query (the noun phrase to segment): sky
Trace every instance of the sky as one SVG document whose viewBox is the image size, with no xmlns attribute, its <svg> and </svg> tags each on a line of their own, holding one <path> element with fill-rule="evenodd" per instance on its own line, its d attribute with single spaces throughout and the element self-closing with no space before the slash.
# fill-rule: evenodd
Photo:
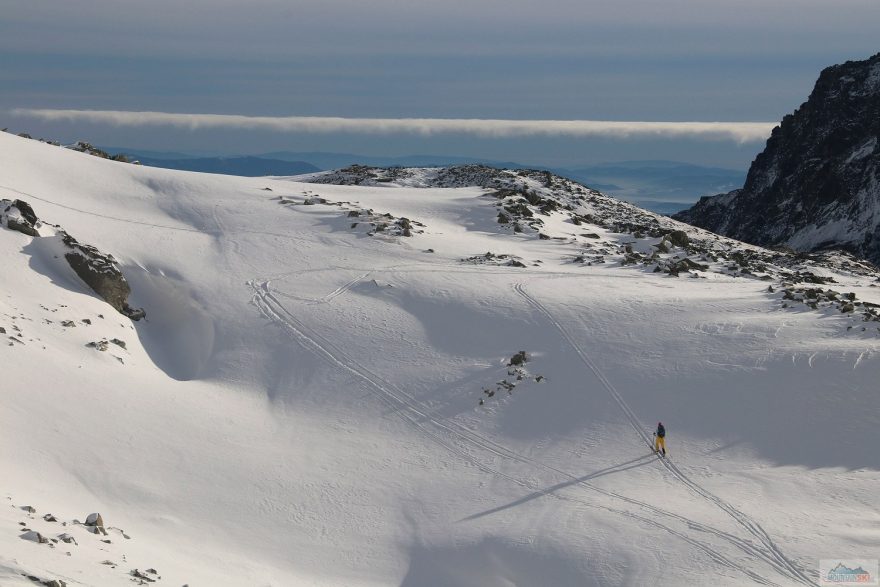
<svg viewBox="0 0 880 587">
<path fill-rule="evenodd" d="M 0 0 L 0 126 L 62 141 L 85 140 L 101 145 L 184 152 L 239 154 L 285 150 L 351 152 L 373 155 L 446 154 L 556 166 L 639 159 L 669 159 L 744 169 L 764 145 L 757 128 L 769 128 L 806 99 L 822 67 L 852 59 L 865 59 L 879 50 L 880 1 L 874 0 L 621 0 L 613 3 L 588 0 L 446 0 L 439 2 L 391 0 L 209 0 L 132 2 L 123 0 Z M 683 123 L 712 122 L 729 124 L 727 130 L 696 131 Z M 632 126 L 629 122 L 665 123 L 659 126 Z M 542 121 L 582 121 L 561 125 Z"/>
</svg>

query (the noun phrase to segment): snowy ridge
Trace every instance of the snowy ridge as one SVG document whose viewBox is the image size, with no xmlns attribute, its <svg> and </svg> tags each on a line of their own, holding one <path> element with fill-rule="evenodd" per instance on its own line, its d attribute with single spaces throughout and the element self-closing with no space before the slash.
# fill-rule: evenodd
<svg viewBox="0 0 880 587">
<path fill-rule="evenodd" d="M 844 254 L 798 255 L 738 243 L 619 202 L 551 175 L 476 168 L 389 171 L 396 179 L 356 185 L 206 175 L 126 165 L 0 134 L 5 169 L 0 198 L 27 202 L 41 222 L 56 224 L 114 259 L 147 317 L 135 323 L 112 309 L 65 264 L 37 249 L 42 238 L 0 229 L 4 267 L 0 323 L 7 337 L 1 451 L 8 532 L 0 533 L 0 584 L 16 586 L 54 579 L 72 585 L 114 585 L 155 578 L 157 585 L 607 585 L 616 584 L 808 585 L 818 583 L 817 560 L 844 551 L 870 559 L 864 545 L 876 539 L 873 495 L 879 476 L 876 380 L 880 371 L 874 304 L 880 304 L 875 269 Z M 54 548 L 22 538 L 17 524 L 55 539 L 54 523 L 39 520 L 46 511 L 71 525 L 77 514 L 96 512 L 131 538 L 91 535 Z M 653 426 L 661 418 L 669 431 L 667 461 L 649 451 Z"/>
</svg>

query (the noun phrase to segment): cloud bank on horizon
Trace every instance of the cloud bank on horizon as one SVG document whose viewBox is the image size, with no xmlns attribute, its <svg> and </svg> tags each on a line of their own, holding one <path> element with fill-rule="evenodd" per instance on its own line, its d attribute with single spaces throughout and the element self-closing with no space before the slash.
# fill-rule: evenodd
<svg viewBox="0 0 880 587">
<path fill-rule="evenodd" d="M 196 114 L 138 111 L 55 109 L 32 109 L 18 108 L 11 111 L 13 115 L 33 118 L 51 122 L 74 122 L 129 127 L 163 126 L 193 130 L 208 129 L 257 130 L 285 133 L 329 134 L 334 133 L 367 134 L 409 134 L 423 136 L 442 134 L 454 134 L 493 138 L 509 138 L 535 136 L 546 137 L 598 137 L 624 139 L 633 138 L 685 138 L 711 140 L 732 141 L 740 144 L 765 140 L 778 122 L 675 122 L 584 120 L 530 120 L 427 118 L 367 118 L 292 116 L 279 117 L 218 114 Z"/>
</svg>

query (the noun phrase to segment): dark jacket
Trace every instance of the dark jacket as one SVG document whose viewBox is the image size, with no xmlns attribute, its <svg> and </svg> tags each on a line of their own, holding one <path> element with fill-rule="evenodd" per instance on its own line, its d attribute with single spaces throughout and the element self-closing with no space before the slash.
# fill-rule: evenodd
<svg viewBox="0 0 880 587">
<path fill-rule="evenodd" d="M 656 435 L 661 438 L 665 438 L 665 428 L 662 424 L 658 424 Z"/>
</svg>

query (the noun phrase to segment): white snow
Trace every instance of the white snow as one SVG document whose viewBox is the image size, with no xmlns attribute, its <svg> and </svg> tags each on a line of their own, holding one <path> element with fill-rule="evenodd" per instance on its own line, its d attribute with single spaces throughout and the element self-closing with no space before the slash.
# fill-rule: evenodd
<svg viewBox="0 0 880 587">
<path fill-rule="evenodd" d="M 764 281 L 707 272 L 707 279 L 678 279 L 615 263 L 573 264 L 590 231 L 607 244 L 619 237 L 598 227 L 545 219 L 550 240 L 498 232 L 493 198 L 477 188 L 359 187 L 178 172 L 117 163 L 0 133 L 0 198 L 26 200 L 42 220 L 117 258 L 147 319 L 134 324 L 97 297 L 49 250 L 53 243 L 0 229 L 0 325 L 6 329 L 0 421 L 0 585 L 34 585 L 25 575 L 95 586 L 129 584 L 132 570 L 156 569 L 160 585 L 496 586 L 509 585 L 800 585 L 817 583 L 819 558 L 876 558 L 880 542 L 876 490 L 880 475 L 880 357 L 876 324 L 802 306 L 783 309 Z M 425 231 L 408 238 L 352 231 L 347 211 L 365 208 L 421 222 Z M 877 300 L 875 277 L 835 274 L 860 299 Z M 671 461 L 659 461 L 646 447 L 658 419 L 666 424 Z M 460 262 L 489 251 L 523 258 L 524 268 Z M 26 528 L 52 539 L 69 532 L 77 542 L 41 544 L 19 538 Z M 520 349 L 528 353 L 523 382 L 517 382 L 506 362 Z M 73 522 L 100 511 L 108 537 Z M 512 392 L 483 393 L 505 379 L 518 383 Z M 86 344 L 115 338 L 125 342 L 100 351 Z M 322 197 L 327 204 L 301 205 L 309 197 Z"/>
<path fill-rule="evenodd" d="M 848 165 L 853 161 L 862 159 L 872 154 L 877 144 L 877 137 L 871 137 L 861 146 L 855 149 L 845 161 L 843 165 Z M 879 67 L 877 71 L 880 71 Z"/>
</svg>

